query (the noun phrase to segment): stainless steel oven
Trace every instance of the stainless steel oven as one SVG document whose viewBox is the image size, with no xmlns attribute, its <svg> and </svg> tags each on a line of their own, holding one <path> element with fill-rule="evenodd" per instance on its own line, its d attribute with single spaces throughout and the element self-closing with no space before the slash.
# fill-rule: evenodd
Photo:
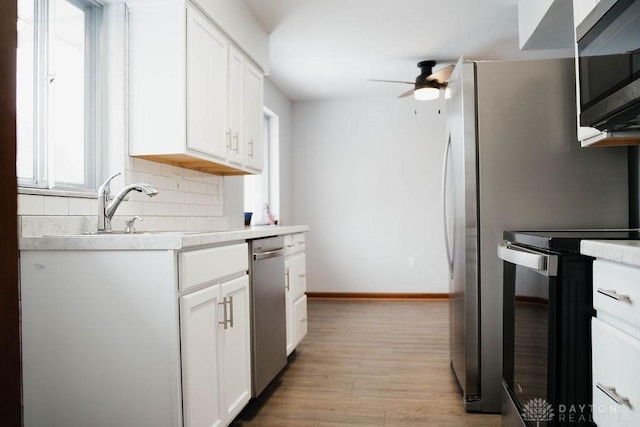
<svg viewBox="0 0 640 427">
<path fill-rule="evenodd" d="M 550 305 L 557 303 L 549 292 L 556 289 L 558 255 L 531 249 L 504 240 L 498 248 L 499 257 L 504 260 L 504 336 L 503 377 L 508 386 L 520 414 L 527 418 L 525 413 L 529 404 L 537 399 L 542 399 L 549 403 L 553 401 L 552 391 L 549 386 L 550 381 L 549 360 L 554 357 L 548 352 L 555 349 L 549 343 L 554 341 L 554 329 L 549 329 L 549 324 L 554 322 L 554 311 Z M 545 418 L 537 421 L 550 421 Z"/>
<path fill-rule="evenodd" d="M 579 254 L 580 240 L 585 239 L 631 239 L 639 237 L 636 230 L 556 230 L 552 231 L 506 231 L 498 248 L 498 257 L 503 260 L 503 425 L 544 426 L 593 426 L 591 415 L 591 318 L 594 313 L 592 306 L 592 258 Z"/>
</svg>

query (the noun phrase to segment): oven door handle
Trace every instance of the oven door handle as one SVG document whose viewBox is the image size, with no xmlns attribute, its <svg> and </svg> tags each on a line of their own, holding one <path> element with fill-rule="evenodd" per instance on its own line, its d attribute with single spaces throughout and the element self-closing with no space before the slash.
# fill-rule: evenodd
<svg viewBox="0 0 640 427">
<path fill-rule="evenodd" d="M 514 245 L 507 241 L 503 241 L 498 245 L 497 254 L 499 258 L 507 262 L 528 268 L 546 276 L 557 276 L 557 255 L 552 255 L 519 246 Z"/>
</svg>

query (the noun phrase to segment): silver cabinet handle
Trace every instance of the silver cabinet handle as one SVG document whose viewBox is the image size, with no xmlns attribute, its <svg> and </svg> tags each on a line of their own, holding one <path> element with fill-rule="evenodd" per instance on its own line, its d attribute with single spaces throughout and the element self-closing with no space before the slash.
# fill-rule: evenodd
<svg viewBox="0 0 640 427">
<path fill-rule="evenodd" d="M 607 387 L 600 383 L 596 383 L 596 387 L 600 390 L 617 404 L 620 405 L 626 405 L 630 408 L 632 407 L 630 402 L 628 398 L 619 396 L 616 391 L 614 387 Z"/>
<path fill-rule="evenodd" d="M 625 302 L 631 303 L 631 299 L 630 299 L 629 295 L 623 295 L 619 294 L 614 290 L 608 290 L 600 288 L 598 288 L 597 291 L 599 293 L 615 300 Z"/>
<path fill-rule="evenodd" d="M 512 245 L 508 242 L 504 241 L 498 245 L 497 254 L 499 258 L 507 262 L 521 266 L 526 267 L 546 276 L 557 276 L 557 255 L 551 255 L 518 246 Z"/>
<path fill-rule="evenodd" d="M 256 253 L 253 254 L 253 259 L 256 260 L 261 260 L 280 256 L 284 255 L 284 249 L 278 249 L 276 250 L 264 252 Z"/>
<path fill-rule="evenodd" d="M 236 134 L 231 138 L 235 140 L 235 149 L 232 151 L 236 151 L 234 152 L 239 153 L 239 134 L 237 131 Z"/>
<path fill-rule="evenodd" d="M 299 276 L 297 277 L 301 278 L 305 278 L 306 276 L 306 274 L 299 274 Z"/>
<path fill-rule="evenodd" d="M 454 269 L 453 260 L 453 256 L 452 249 L 449 244 L 448 226 L 447 219 L 446 199 L 447 191 L 447 179 L 448 161 L 450 153 L 451 145 L 451 135 L 449 135 L 446 147 L 444 158 L 442 181 L 442 191 L 443 213 L 443 217 L 444 231 L 446 252 L 449 270 L 451 279 L 453 277 Z"/>
<path fill-rule="evenodd" d="M 224 297 L 223 302 L 219 302 L 218 304 L 223 306 L 223 321 L 219 321 L 218 323 L 224 325 L 224 327 L 225 331 L 228 327 L 227 313 L 227 299 L 228 298 Z"/>
<path fill-rule="evenodd" d="M 233 295 L 228 298 L 224 297 L 222 302 L 217 303 L 223 306 L 223 321 L 219 321 L 218 324 L 224 325 L 225 331 L 229 327 L 233 328 L 234 319 L 233 310 Z M 227 304 L 230 307 L 227 310 Z"/>
<path fill-rule="evenodd" d="M 290 271 L 287 269 L 285 272 L 285 287 L 288 292 L 290 289 Z"/>
<path fill-rule="evenodd" d="M 254 142 L 252 138 L 248 144 L 250 148 L 249 157 L 253 159 L 254 155 Z"/>
<path fill-rule="evenodd" d="M 231 134 L 231 130 L 230 130 L 226 132 L 226 150 L 228 151 L 232 151 Z"/>
</svg>

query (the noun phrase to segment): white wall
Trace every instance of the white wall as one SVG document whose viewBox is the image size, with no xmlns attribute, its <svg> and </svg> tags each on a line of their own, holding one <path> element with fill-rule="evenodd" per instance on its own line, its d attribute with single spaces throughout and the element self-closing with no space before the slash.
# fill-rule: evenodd
<svg viewBox="0 0 640 427">
<path fill-rule="evenodd" d="M 310 225 L 307 241 L 308 290 L 312 292 L 361 292 L 432 293 L 449 292 L 442 222 L 441 171 L 445 140 L 444 102 L 419 102 L 409 98 L 322 101 L 294 103 L 293 140 L 293 189 L 294 223 Z M 409 257 L 416 258 L 415 268 L 410 267 Z"/>
</svg>

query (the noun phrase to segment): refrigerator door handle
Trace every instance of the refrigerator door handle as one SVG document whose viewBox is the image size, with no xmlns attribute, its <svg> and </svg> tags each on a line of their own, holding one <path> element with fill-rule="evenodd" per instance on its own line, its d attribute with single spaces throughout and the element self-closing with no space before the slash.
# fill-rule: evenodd
<svg viewBox="0 0 640 427">
<path fill-rule="evenodd" d="M 453 256 L 449 242 L 447 215 L 447 181 L 448 163 L 451 147 L 451 134 L 449 134 L 445 151 L 443 168 L 442 183 L 442 192 L 443 214 L 443 218 L 444 232 L 446 252 L 450 276 L 453 279 Z"/>
<path fill-rule="evenodd" d="M 510 242 L 504 241 L 498 245 L 497 254 L 499 258 L 507 262 L 528 268 L 546 276 L 557 276 L 557 255 L 552 255 L 536 251 L 519 246 L 513 245 Z"/>
</svg>

